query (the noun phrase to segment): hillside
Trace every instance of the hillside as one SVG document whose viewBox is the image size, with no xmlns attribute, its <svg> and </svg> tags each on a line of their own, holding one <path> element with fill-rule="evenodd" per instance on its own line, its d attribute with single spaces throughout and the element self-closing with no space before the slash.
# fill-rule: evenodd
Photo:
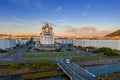
<svg viewBox="0 0 120 80">
<path fill-rule="evenodd" d="M 114 32 L 107 35 L 105 36 L 108 37 L 120 36 L 120 30 L 118 30 Z"/>
</svg>

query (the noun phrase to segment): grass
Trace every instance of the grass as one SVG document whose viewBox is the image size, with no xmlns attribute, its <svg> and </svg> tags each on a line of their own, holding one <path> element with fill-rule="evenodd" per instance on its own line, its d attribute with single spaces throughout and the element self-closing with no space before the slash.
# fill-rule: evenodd
<svg viewBox="0 0 120 80">
<path fill-rule="evenodd" d="M 101 80 L 119 80 L 120 79 L 120 72 L 118 71 L 119 72 L 107 73 L 107 77 L 106 77 L 106 74 L 100 74 L 100 75 L 97 75 L 97 78 Z M 106 79 L 107 78 L 107 79 Z"/>
<path fill-rule="evenodd" d="M 105 59 L 106 57 L 105 56 L 97 55 L 95 56 L 83 58 L 75 58 L 71 61 L 76 62 L 85 61 L 98 60 Z"/>
<path fill-rule="evenodd" d="M 40 73 L 42 72 L 38 73 L 35 73 L 23 75 L 24 79 L 27 80 L 31 79 L 40 78 L 51 77 L 56 76 L 63 75 L 65 74 L 61 71 L 57 72 L 58 71 L 53 71 L 49 72 L 44 72 Z"/>
<path fill-rule="evenodd" d="M 120 58 L 119 56 L 109 56 L 109 57 L 105 55 L 101 55 L 97 54 L 96 56 L 87 57 L 83 58 L 75 58 L 71 60 L 74 62 L 80 62 L 85 61 L 98 60 L 107 59 L 111 59 Z"/>
<path fill-rule="evenodd" d="M 40 61 L 36 61 L 22 62 L 8 62 L 10 63 L 6 62 L 1 63 L 3 62 L 0 63 L 1 64 L 0 67 L 0 76 L 9 76 L 22 75 L 26 75 L 27 77 L 27 74 L 31 74 L 31 76 L 34 72 L 34 75 L 36 73 L 40 73 L 32 76 L 36 76 L 37 76 L 41 74 L 41 77 L 46 77 L 46 75 L 50 76 L 54 75 L 56 74 L 50 74 L 48 75 L 48 73 L 55 72 L 59 75 L 59 72 L 57 67 L 58 67 L 55 61 L 41 60 Z M 45 72 L 47 73 L 44 73 Z"/>
<path fill-rule="evenodd" d="M 37 60 L 35 61 L 20 62 L 0 62 L 0 77 L 3 76 L 16 76 L 20 75 L 24 77 L 25 80 L 30 80 L 36 78 L 42 78 L 54 76 L 64 75 L 64 73 L 58 69 L 58 67 L 55 61 L 43 60 Z"/>
<path fill-rule="evenodd" d="M 64 57 L 71 57 L 69 56 L 73 57 L 84 56 L 84 54 L 76 53 L 53 53 L 45 54 L 41 53 L 43 54 L 31 54 L 23 55 L 22 58 L 54 58 L 59 57 L 57 58 Z"/>
<path fill-rule="evenodd" d="M 54 61 L 42 60 L 38 60 L 40 61 L 33 61 L 19 62 L 0 62 L 0 69 L 17 69 L 18 67 L 21 68 L 28 67 L 32 67 L 33 68 L 37 66 L 38 67 L 47 66 L 45 65 L 54 66 L 56 67 L 55 64 L 56 66 L 56 62 Z"/>
</svg>

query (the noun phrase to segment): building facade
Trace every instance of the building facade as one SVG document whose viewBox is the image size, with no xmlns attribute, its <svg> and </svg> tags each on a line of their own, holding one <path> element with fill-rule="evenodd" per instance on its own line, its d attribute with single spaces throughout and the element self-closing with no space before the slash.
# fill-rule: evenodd
<svg viewBox="0 0 120 80">
<path fill-rule="evenodd" d="M 22 45 L 26 45 L 26 43 L 27 43 L 31 40 L 28 38 L 23 38 L 21 39 L 16 39 L 16 44 Z"/>
<path fill-rule="evenodd" d="M 54 40 L 56 41 L 54 42 L 61 44 L 73 44 L 73 40 L 72 39 L 64 38 L 59 38 Z"/>
<path fill-rule="evenodd" d="M 0 49 L 5 49 L 12 48 L 16 46 L 16 39 L 0 39 Z"/>
<path fill-rule="evenodd" d="M 29 39 L 25 38 L 26 39 L 17 39 L 10 38 L 6 39 L 0 39 L 0 49 L 5 49 L 3 50 L 11 48 L 16 47 L 17 44 L 21 45 L 25 44 L 25 46 L 28 41 L 29 43 Z"/>
<path fill-rule="evenodd" d="M 87 39 L 74 39 L 73 42 L 73 46 L 77 46 L 88 47 L 89 46 L 99 48 L 104 47 L 108 47 L 108 48 L 120 50 L 120 40 L 110 40 L 98 39 L 94 40 L 96 39 L 91 40 Z"/>
<path fill-rule="evenodd" d="M 40 34 L 40 44 L 48 44 L 49 45 L 50 44 L 54 44 L 54 37 L 53 28 L 51 27 L 47 24 L 46 25 L 42 27 L 42 32 Z"/>
</svg>

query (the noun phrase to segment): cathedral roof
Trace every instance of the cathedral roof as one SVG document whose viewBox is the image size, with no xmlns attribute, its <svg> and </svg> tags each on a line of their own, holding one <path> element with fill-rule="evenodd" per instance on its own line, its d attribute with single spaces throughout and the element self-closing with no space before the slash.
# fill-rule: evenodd
<svg viewBox="0 0 120 80">
<path fill-rule="evenodd" d="M 45 26 L 43 26 L 42 29 L 45 29 Z"/>
<path fill-rule="evenodd" d="M 53 29 L 51 26 L 50 29 Z"/>
<path fill-rule="evenodd" d="M 44 29 L 48 28 L 49 30 L 52 29 L 50 30 L 54 29 L 48 25 L 50 24 L 46 23 L 45 26 L 42 27 L 42 29 Z"/>
<path fill-rule="evenodd" d="M 49 28 L 48 22 L 47 24 L 46 22 L 45 28 Z"/>
</svg>

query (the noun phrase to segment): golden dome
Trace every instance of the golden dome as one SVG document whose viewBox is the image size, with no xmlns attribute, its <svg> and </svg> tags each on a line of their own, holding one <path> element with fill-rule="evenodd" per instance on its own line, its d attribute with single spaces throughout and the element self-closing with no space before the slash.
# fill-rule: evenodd
<svg viewBox="0 0 120 80">
<path fill-rule="evenodd" d="M 45 26 L 43 26 L 42 29 L 45 29 Z"/>
<path fill-rule="evenodd" d="M 50 27 L 51 30 L 54 28 Z"/>
<path fill-rule="evenodd" d="M 46 22 L 45 28 L 49 28 L 48 22 L 47 24 Z"/>
</svg>

